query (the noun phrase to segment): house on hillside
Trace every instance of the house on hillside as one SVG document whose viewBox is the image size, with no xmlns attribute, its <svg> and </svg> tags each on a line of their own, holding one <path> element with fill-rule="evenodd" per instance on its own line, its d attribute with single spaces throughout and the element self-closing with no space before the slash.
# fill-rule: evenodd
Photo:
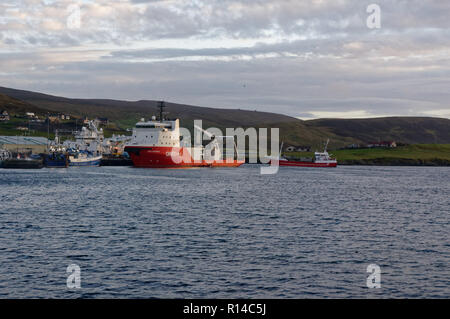
<svg viewBox="0 0 450 319">
<path fill-rule="evenodd" d="M 4 110 L 0 112 L 0 121 L 9 121 L 10 119 L 9 113 L 5 110 Z"/>
<path fill-rule="evenodd" d="M 60 118 L 61 117 L 57 114 L 51 114 L 53 115 L 49 115 L 47 118 L 47 120 L 51 123 L 58 123 Z"/>
<path fill-rule="evenodd" d="M 395 141 L 381 141 L 379 142 L 372 142 L 368 143 L 367 147 L 370 148 L 393 148 L 397 147 L 397 145 Z"/>
</svg>

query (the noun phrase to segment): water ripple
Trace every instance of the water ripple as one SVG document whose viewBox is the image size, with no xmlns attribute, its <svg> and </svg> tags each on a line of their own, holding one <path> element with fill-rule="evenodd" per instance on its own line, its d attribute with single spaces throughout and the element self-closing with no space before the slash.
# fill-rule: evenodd
<svg viewBox="0 0 450 319">
<path fill-rule="evenodd" d="M 0 170 L 0 278 L 0 298 L 317 298 L 360 298 L 375 297 L 414 298 L 421 297 L 450 298 L 449 246 L 450 168 L 384 167 L 340 167 L 328 170 L 287 168 L 272 176 L 260 176 L 258 166 L 246 165 L 237 169 L 151 170 L 115 167 L 28 171 Z M 369 290 L 366 286 L 366 266 L 373 262 L 382 268 L 382 290 Z M 66 287 L 66 267 L 73 262 L 81 267 L 82 289 L 72 291 Z"/>
</svg>

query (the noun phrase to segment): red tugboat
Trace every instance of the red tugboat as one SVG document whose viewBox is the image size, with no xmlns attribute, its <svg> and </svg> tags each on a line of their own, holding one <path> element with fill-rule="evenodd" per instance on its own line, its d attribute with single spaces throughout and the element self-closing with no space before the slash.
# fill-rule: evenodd
<svg viewBox="0 0 450 319">
<path fill-rule="evenodd" d="M 304 159 L 293 159 L 279 158 L 279 166 L 305 167 L 337 167 L 337 160 L 331 157 L 327 151 L 327 147 L 329 142 L 329 139 L 326 144 L 323 152 L 314 152 L 314 158 Z"/>
<path fill-rule="evenodd" d="M 191 147 L 181 146 L 179 119 L 171 120 L 165 120 L 163 114 L 164 102 L 159 102 L 160 114 L 159 121 L 154 117 L 149 121 L 142 120 L 135 125 L 131 141 L 127 143 L 124 150 L 129 154 L 133 163 L 133 166 L 143 168 L 181 168 L 204 167 L 237 167 L 245 163 L 245 161 L 232 158 L 224 159 L 216 138 L 213 139 L 213 148 L 209 155 L 206 155 L 204 146 L 196 147 Z"/>
</svg>

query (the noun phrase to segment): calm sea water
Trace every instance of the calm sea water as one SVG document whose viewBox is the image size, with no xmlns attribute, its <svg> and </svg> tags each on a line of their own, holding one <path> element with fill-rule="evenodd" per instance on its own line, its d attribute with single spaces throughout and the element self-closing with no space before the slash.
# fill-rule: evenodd
<svg viewBox="0 0 450 319">
<path fill-rule="evenodd" d="M 246 165 L 237 169 L 157 170 L 116 167 L 28 170 L 0 170 L 0 298 L 307 298 L 375 297 L 380 298 L 450 297 L 450 168 L 376 167 L 340 167 L 336 169 L 284 168 L 276 175 L 259 175 L 259 166 Z M 71 291 L 66 285 L 68 264 L 78 264 L 81 269 L 81 289 Z M 367 266 L 374 263 L 381 267 L 381 289 L 367 289 Z"/>
</svg>

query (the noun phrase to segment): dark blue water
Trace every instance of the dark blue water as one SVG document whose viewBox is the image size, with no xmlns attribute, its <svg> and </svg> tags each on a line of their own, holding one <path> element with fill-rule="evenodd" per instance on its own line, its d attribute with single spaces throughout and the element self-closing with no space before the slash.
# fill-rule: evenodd
<svg viewBox="0 0 450 319">
<path fill-rule="evenodd" d="M 259 175 L 259 167 L 247 165 L 237 169 L 154 170 L 116 167 L 27 170 L 0 170 L 0 298 L 115 298 L 257 298 L 426 297 L 450 297 L 450 168 L 376 167 L 340 167 L 336 169 L 284 168 L 276 175 Z M 381 289 L 368 289 L 366 285 L 366 267 L 373 262 L 381 267 Z M 74 263 L 81 267 L 81 289 L 73 290 L 66 288 L 67 266 Z"/>
</svg>

